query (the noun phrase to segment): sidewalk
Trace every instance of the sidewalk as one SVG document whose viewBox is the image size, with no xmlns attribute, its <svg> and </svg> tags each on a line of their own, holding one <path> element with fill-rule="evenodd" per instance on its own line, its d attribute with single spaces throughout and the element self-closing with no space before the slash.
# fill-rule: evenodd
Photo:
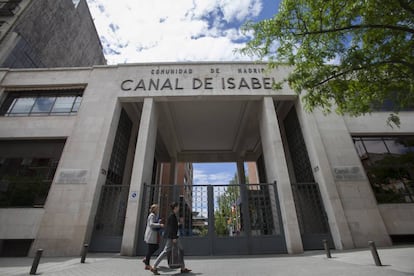
<svg viewBox="0 0 414 276">
<path fill-rule="evenodd" d="M 273 255 L 196 257 L 190 256 L 186 258 L 186 265 L 193 270 L 189 275 L 215 276 L 220 275 L 230 276 L 235 275 L 239 276 L 266 275 L 290 275 L 294 276 L 309 275 L 327 276 L 338 275 L 350 276 L 355 275 L 381 276 L 414 275 L 414 246 L 381 248 L 378 251 L 383 266 L 377 267 L 368 248 L 363 250 L 341 251 L 332 251 L 332 259 L 327 259 L 323 251 L 306 252 L 300 255 Z M 74 258 L 42 257 L 37 270 L 37 275 L 56 275 L 60 276 L 69 275 L 108 275 L 115 276 L 122 275 L 149 276 L 153 273 L 144 270 L 144 266 L 141 261 L 142 257 L 124 257 L 117 254 L 88 254 L 85 264 L 80 264 L 80 258 Z M 0 275 L 5 276 L 29 275 L 33 258 L 0 258 Z M 159 271 L 162 275 L 178 275 L 180 271 L 167 268 L 166 260 L 162 260 Z"/>
</svg>

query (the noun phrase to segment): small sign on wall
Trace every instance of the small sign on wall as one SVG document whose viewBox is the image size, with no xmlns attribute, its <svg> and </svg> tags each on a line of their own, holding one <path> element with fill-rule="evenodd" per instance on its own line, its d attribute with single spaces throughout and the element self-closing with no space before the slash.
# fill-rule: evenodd
<svg viewBox="0 0 414 276">
<path fill-rule="evenodd" d="M 130 192 L 129 201 L 137 201 L 138 197 L 138 192 L 136 191 L 132 191 Z"/>
<path fill-rule="evenodd" d="M 333 167 L 334 176 L 336 181 L 357 181 L 364 180 L 366 179 L 364 174 L 359 166 L 335 166 L 337 167 Z"/>
<path fill-rule="evenodd" d="M 88 170 L 70 169 L 62 169 L 60 171 L 56 181 L 57 184 L 87 184 L 87 178 Z"/>
</svg>

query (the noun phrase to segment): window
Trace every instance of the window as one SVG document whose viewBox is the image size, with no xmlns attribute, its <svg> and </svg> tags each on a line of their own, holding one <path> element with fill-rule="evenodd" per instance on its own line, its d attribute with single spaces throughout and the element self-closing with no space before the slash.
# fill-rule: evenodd
<svg viewBox="0 0 414 276">
<path fill-rule="evenodd" d="M 397 136 L 395 137 L 353 137 L 355 147 L 359 155 L 376 197 L 378 203 L 409 203 L 414 202 L 414 136 Z"/>
<path fill-rule="evenodd" d="M 36 99 L 35 97 L 27 96 L 29 97 L 24 97 L 18 98 L 13 101 L 13 107 L 12 105 L 9 109 L 9 114 L 12 115 L 12 114 L 16 115 L 27 114 L 31 111 Z"/>
<path fill-rule="evenodd" d="M 41 96 L 36 99 L 34 106 L 32 110 L 32 114 L 38 114 L 36 113 L 43 114 L 48 114 L 50 111 L 56 100 L 56 97 L 45 97 Z"/>
<path fill-rule="evenodd" d="M 39 116 L 62 115 L 72 115 L 78 112 L 82 98 L 83 91 L 78 89 L 71 90 L 63 90 L 41 91 L 29 91 L 9 92 L 8 96 L 1 107 L 0 111 L 2 116 Z"/>
<path fill-rule="evenodd" d="M 9 207 L 39 207 L 43 206 L 45 202 L 62 153 L 65 142 L 64 140 L 2 140 L 0 143 L 0 208 Z"/>
<path fill-rule="evenodd" d="M 76 99 L 76 96 L 64 96 L 60 97 L 57 97 L 55 103 L 53 107 L 52 112 L 58 114 L 70 114 L 71 110 L 72 112 L 73 105 Z"/>
</svg>

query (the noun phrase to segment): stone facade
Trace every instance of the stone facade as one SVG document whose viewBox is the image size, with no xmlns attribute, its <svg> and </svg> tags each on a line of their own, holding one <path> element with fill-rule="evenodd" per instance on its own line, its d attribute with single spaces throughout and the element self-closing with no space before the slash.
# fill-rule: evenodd
<svg viewBox="0 0 414 276">
<path fill-rule="evenodd" d="M 326 116 L 317 111 L 305 113 L 296 94 L 287 87 L 278 92 L 271 89 L 272 81 L 284 78 L 289 71 L 289 67 L 280 67 L 271 72 L 264 72 L 265 64 L 243 63 L 189 63 L 137 64 L 74 69 L 0 70 L 0 91 L 3 101 L 9 93 L 30 88 L 46 88 L 83 87 L 84 91 L 80 108 L 75 116 L 54 116 L 0 117 L 0 136 L 2 140 L 51 138 L 64 137 L 66 141 L 45 206 L 34 215 L 31 208 L 19 210 L 22 217 L 32 217 L 22 228 L 20 221 L 10 218 L 16 215 L 15 209 L 0 209 L 0 225 L 9 225 L 0 229 L 0 240 L 17 235 L 33 238 L 32 253 L 38 248 L 43 248 L 46 256 L 79 255 L 83 245 L 91 240 L 101 191 L 104 184 L 121 110 L 125 109 L 133 123 L 125 174 L 130 188 L 120 251 L 123 255 L 136 255 L 138 241 L 142 239 L 139 229 L 144 221 L 141 202 L 143 183 L 151 183 L 154 158 L 167 162 L 191 162 L 242 162 L 256 161 L 262 154 L 268 184 L 276 180 L 287 253 L 301 253 L 304 249 L 292 189 L 291 157 L 286 154 L 283 126 L 284 109 L 295 108 L 299 120 L 315 180 L 318 184 L 334 245 L 338 249 L 366 247 L 368 240 L 375 240 L 379 246 L 391 245 L 390 235 L 402 233 L 414 235 L 414 227 L 410 221 L 414 208 L 414 204 L 395 204 L 391 207 L 378 205 L 352 140 L 352 134 L 377 135 L 414 134 L 414 112 L 400 112 L 402 126 L 396 130 L 385 124 L 387 114 L 379 113 L 359 118 L 351 118 L 332 115 Z M 66 172 L 85 172 L 81 181 L 61 181 Z M 13 236 L 12 230 L 17 228 L 22 229 Z M 352 167 L 352 177 L 345 173 Z M 240 122 L 235 128 L 233 122 Z"/>
</svg>

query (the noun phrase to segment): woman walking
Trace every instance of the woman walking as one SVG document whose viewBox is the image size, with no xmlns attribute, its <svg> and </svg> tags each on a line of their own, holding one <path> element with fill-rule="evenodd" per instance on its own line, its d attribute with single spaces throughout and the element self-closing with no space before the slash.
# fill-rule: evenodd
<svg viewBox="0 0 414 276">
<path fill-rule="evenodd" d="M 160 228 L 164 227 L 164 225 L 160 223 L 160 221 L 158 218 L 158 214 L 159 208 L 157 204 L 153 204 L 150 208 L 150 212 L 147 218 L 147 221 L 146 228 L 144 236 L 144 240 L 147 244 L 147 252 L 146 256 L 143 260 L 145 267 L 146 270 L 150 270 L 152 269 L 150 265 L 150 259 L 151 257 L 159 247 L 159 241 L 158 237 L 159 233 L 158 232 Z"/>
<path fill-rule="evenodd" d="M 151 271 L 152 271 L 154 275 L 160 275 L 157 269 L 158 265 L 163 258 L 171 252 L 173 245 L 177 246 L 179 250 L 180 258 L 181 273 L 187 273 L 191 271 L 191 270 L 185 267 L 184 260 L 184 251 L 178 237 L 178 221 L 177 217 L 179 210 L 179 203 L 173 202 L 170 206 L 172 212 L 168 218 L 167 223 L 166 230 L 164 235 L 167 239 L 166 244 L 163 250 L 157 258 Z"/>
</svg>

